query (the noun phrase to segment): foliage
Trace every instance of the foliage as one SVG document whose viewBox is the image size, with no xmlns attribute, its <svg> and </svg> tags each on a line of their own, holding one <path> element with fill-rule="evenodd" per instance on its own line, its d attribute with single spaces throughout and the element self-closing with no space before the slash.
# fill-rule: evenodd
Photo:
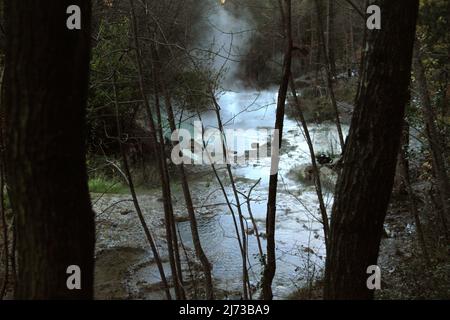
<svg viewBox="0 0 450 320">
<path fill-rule="evenodd" d="M 117 144 L 111 137 L 117 137 L 117 127 L 115 113 L 113 85 L 113 75 L 116 74 L 117 94 L 119 102 L 135 101 L 138 94 L 138 86 L 135 77 L 137 71 L 135 65 L 133 56 L 130 52 L 129 35 L 130 23 L 128 17 L 122 17 L 116 21 L 110 22 L 105 19 L 100 21 L 98 29 L 98 40 L 95 44 L 92 51 L 91 66 L 91 81 L 87 115 L 88 135 L 88 144 L 90 152 L 99 152 L 99 145 L 105 153 L 117 149 Z M 133 126 L 134 120 L 138 111 L 139 103 L 121 103 L 119 112 L 125 131 Z"/>
<path fill-rule="evenodd" d="M 206 109 L 210 106 L 210 102 L 208 88 L 208 84 L 209 82 L 207 73 L 200 70 L 196 71 L 192 70 L 188 70 L 184 71 L 180 71 L 175 77 L 176 87 L 173 88 L 173 95 L 178 104 L 183 106 L 183 109 L 186 109 L 190 111 L 202 111 Z"/>
</svg>

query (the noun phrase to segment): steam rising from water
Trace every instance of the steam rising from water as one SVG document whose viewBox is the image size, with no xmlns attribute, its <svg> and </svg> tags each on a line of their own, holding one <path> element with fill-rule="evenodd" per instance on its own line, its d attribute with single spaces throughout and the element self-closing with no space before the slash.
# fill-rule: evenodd
<svg viewBox="0 0 450 320">
<path fill-rule="evenodd" d="M 200 35 L 197 41 L 196 47 L 215 53 L 212 58 L 212 67 L 215 72 L 222 71 L 222 85 L 227 89 L 236 89 L 240 85 L 236 78 L 239 66 L 239 62 L 244 58 L 248 50 L 248 45 L 253 32 L 253 23 L 251 15 L 245 7 L 239 7 L 239 15 L 229 9 L 232 4 L 228 3 L 224 0 L 206 0 L 207 4 L 204 11 L 202 20 L 199 25 Z"/>
</svg>

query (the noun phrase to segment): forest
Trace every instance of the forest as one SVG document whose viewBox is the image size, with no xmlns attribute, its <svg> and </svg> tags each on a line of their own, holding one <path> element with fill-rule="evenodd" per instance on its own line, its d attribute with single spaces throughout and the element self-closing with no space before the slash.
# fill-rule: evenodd
<svg viewBox="0 0 450 320">
<path fill-rule="evenodd" d="M 0 0 L 0 300 L 96 299 L 109 300 L 450 300 L 450 0 L 203 0 Z"/>
</svg>

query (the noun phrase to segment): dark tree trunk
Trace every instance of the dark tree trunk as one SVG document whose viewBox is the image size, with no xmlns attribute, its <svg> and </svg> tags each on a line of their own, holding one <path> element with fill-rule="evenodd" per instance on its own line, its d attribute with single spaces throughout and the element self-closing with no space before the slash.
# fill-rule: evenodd
<svg viewBox="0 0 450 320">
<path fill-rule="evenodd" d="M 187 211 L 188 213 L 192 238 L 196 255 L 200 262 L 201 263 L 205 278 L 205 295 L 208 300 L 214 300 L 214 291 L 211 271 L 212 267 L 204 251 L 201 243 L 195 211 L 187 176 L 183 162 L 178 167 Z M 165 100 L 165 104 L 167 115 L 167 117 L 172 135 L 175 133 L 177 138 L 172 143 L 174 149 L 179 143 L 176 131 L 177 130 L 171 97 L 161 76 L 161 69 L 162 69 L 158 51 L 155 44 L 152 49 L 153 59 L 155 60 L 153 69 L 154 81 L 156 85 L 154 90 L 162 90 Z"/>
<path fill-rule="evenodd" d="M 94 243 L 95 239 L 94 214 L 91 208 L 85 163 L 85 113 L 89 74 L 90 42 L 90 16 L 91 4 L 89 0 L 69 1 L 56 1 L 6 0 L 5 7 L 7 42 L 4 92 L 7 129 L 7 178 L 12 206 L 17 222 L 18 276 L 15 295 L 21 299 L 52 299 L 93 298 Z M 66 8 L 73 3 L 79 5 L 82 13 L 82 30 L 68 30 L 66 26 Z M 69 265 L 78 265 L 81 269 L 81 290 L 68 290 L 66 283 L 68 276 L 66 272 Z"/>
<path fill-rule="evenodd" d="M 132 198 L 134 206 L 145 235 L 149 243 L 164 287 L 166 297 L 169 301 L 172 299 L 169 286 L 158 250 L 153 236 L 147 224 L 139 203 L 134 184 L 133 179 L 125 150 L 124 151 L 122 140 L 122 131 L 119 116 L 119 104 L 117 92 L 116 79 L 116 71 L 113 71 L 113 83 L 114 99 L 116 118 L 116 122 L 118 137 L 117 141 L 118 143 L 123 165 L 124 177 L 127 182 Z"/>
<path fill-rule="evenodd" d="M 324 55 L 326 75 L 327 79 L 327 84 L 328 92 L 335 115 L 335 119 L 341 150 L 345 149 L 344 148 L 344 138 L 341 125 L 339 112 L 335 95 L 334 91 L 333 80 L 334 75 L 332 71 L 332 67 L 330 61 L 329 53 L 325 38 L 323 25 L 322 10 L 321 6 L 318 0 L 315 0 L 315 5 L 317 17 L 318 27 L 319 41 L 319 45 L 321 48 Z"/>
<path fill-rule="evenodd" d="M 446 166 L 444 141 L 436 124 L 435 114 L 429 93 L 428 84 L 420 52 L 420 44 L 418 39 L 416 39 L 414 54 L 414 68 L 418 89 L 419 99 L 421 103 L 421 107 L 425 121 L 426 127 L 425 131 L 431 153 L 433 168 L 437 182 L 442 210 L 443 211 L 439 213 L 441 222 L 443 226 L 445 235 L 447 240 L 450 240 L 448 226 L 447 218 L 450 217 L 450 184 Z"/>
<path fill-rule="evenodd" d="M 419 211 L 414 192 L 411 181 L 408 158 L 409 150 L 409 125 L 407 121 L 405 121 L 404 126 L 400 148 L 399 155 L 399 160 L 397 166 L 400 173 L 401 178 L 403 182 L 405 190 L 408 196 L 409 207 L 411 215 L 414 219 L 416 227 L 416 233 L 417 239 L 422 251 L 423 257 L 428 266 L 430 266 L 430 261 L 425 238 L 420 217 Z"/>
<path fill-rule="evenodd" d="M 166 233 L 167 246 L 170 266 L 177 299 L 182 300 L 186 298 L 183 286 L 181 264 L 179 257 L 179 251 L 176 233 L 176 228 L 174 219 L 170 184 L 163 147 L 164 140 L 162 136 L 160 128 L 161 122 L 159 94 L 156 89 L 154 92 L 155 106 L 157 113 L 157 119 L 158 128 L 156 127 L 153 114 L 148 97 L 145 91 L 144 72 L 142 55 L 138 32 L 138 24 L 137 22 L 134 1 L 130 0 L 130 11 L 132 26 L 132 35 L 135 48 L 138 73 L 139 87 L 142 98 L 148 119 L 148 123 L 152 139 L 155 140 L 154 151 L 158 158 L 157 163 L 158 169 L 160 176 L 164 210 L 164 218 Z"/>
<path fill-rule="evenodd" d="M 334 32 L 335 28 L 334 24 L 335 18 L 335 0 L 328 0 L 328 5 L 327 3 L 328 8 L 327 31 L 327 45 L 326 45 L 328 52 L 328 56 L 330 68 L 330 71 L 333 78 L 336 77 L 336 64 L 334 51 L 335 47 L 335 36 Z"/>
<path fill-rule="evenodd" d="M 322 221 L 321 222 L 323 226 L 325 246 L 327 251 L 329 245 L 328 241 L 329 235 L 329 221 L 325 203 L 323 195 L 322 185 L 320 177 L 320 170 L 317 164 L 317 160 L 315 154 L 313 141 L 310 134 L 307 124 L 297 92 L 294 81 L 291 74 L 290 83 L 291 91 L 294 102 L 300 123 L 303 129 L 304 134 L 306 142 L 307 142 L 311 160 L 311 164 L 313 168 L 314 184 L 319 203 L 319 207 Z"/>
<path fill-rule="evenodd" d="M 383 0 L 375 2 L 382 8 L 383 15 L 382 29 L 377 31 L 369 31 L 369 51 L 364 65 L 362 77 L 350 130 L 343 158 L 343 169 L 338 179 L 331 221 L 330 242 L 330 252 L 327 258 L 326 273 L 325 299 L 373 299 L 373 291 L 367 288 L 366 281 L 369 276 L 366 272 L 368 266 L 377 264 L 380 240 L 384 221 L 392 188 L 401 136 L 405 106 L 409 98 L 409 89 L 412 55 L 418 7 L 418 0 L 402 0 L 396 1 Z"/>
<path fill-rule="evenodd" d="M 286 43 L 283 66 L 282 73 L 282 78 L 278 94 L 275 128 L 278 134 L 275 132 L 272 145 L 277 145 L 279 149 L 272 153 L 271 173 L 270 177 L 266 219 L 267 249 L 267 261 L 265 265 L 262 281 L 262 298 L 265 300 L 271 300 L 273 296 L 271 285 L 275 275 L 276 267 L 275 240 L 276 204 L 278 177 L 279 151 L 281 147 L 283 127 L 285 111 L 285 106 L 289 81 L 291 74 L 292 50 L 293 46 L 292 38 L 291 19 L 291 0 L 279 0 Z"/>
</svg>

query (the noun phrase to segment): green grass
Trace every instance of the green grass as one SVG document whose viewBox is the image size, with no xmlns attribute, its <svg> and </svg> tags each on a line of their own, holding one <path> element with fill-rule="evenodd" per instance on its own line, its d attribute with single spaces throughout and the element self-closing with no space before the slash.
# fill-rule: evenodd
<svg viewBox="0 0 450 320">
<path fill-rule="evenodd" d="M 128 192 L 128 188 L 124 183 L 109 179 L 105 177 L 95 177 L 90 179 L 89 180 L 88 184 L 90 193 L 104 193 L 117 194 L 124 193 Z"/>
</svg>

